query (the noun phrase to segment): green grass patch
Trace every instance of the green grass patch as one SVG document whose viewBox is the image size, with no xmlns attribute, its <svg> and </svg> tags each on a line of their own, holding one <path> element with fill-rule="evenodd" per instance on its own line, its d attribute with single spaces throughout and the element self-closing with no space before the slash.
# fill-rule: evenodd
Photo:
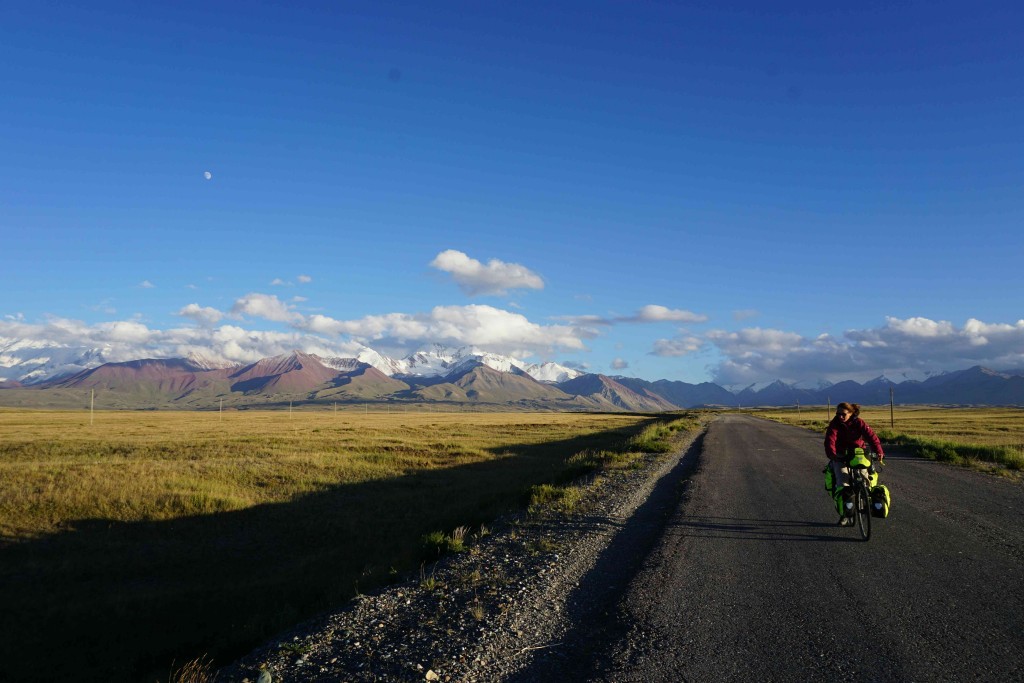
<svg viewBox="0 0 1024 683">
<path fill-rule="evenodd" d="M 428 559 L 435 559 L 445 554 L 462 552 L 466 550 L 468 527 L 462 526 L 457 528 L 449 534 L 439 531 L 432 532 L 423 536 L 423 546 Z"/>
<path fill-rule="evenodd" d="M 1024 471 L 1024 447 L 1012 446 L 966 444 L 942 440 L 921 438 L 880 429 L 877 434 L 887 444 L 894 444 L 904 448 L 917 455 L 933 460 L 968 466 L 973 466 L 980 462 L 997 465 L 1012 471 Z"/>
<path fill-rule="evenodd" d="M 529 508 L 533 513 L 545 509 L 566 512 L 572 512 L 582 500 L 583 492 L 581 488 L 574 486 L 560 486 L 548 484 L 542 484 L 531 487 L 529 493 Z"/>
</svg>

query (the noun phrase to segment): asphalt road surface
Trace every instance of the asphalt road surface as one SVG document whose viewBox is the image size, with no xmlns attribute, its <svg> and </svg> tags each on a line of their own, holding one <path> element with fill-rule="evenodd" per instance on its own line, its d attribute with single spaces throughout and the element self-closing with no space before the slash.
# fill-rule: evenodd
<svg viewBox="0 0 1024 683">
<path fill-rule="evenodd" d="M 1023 681 L 1024 667 L 1024 486 L 1001 478 L 892 452 L 880 477 L 893 494 L 890 517 L 874 521 L 871 539 L 864 543 L 855 527 L 840 527 L 824 489 L 822 437 L 818 433 L 740 415 L 719 417 L 708 429 L 696 469 L 665 511 L 649 543 L 633 542 L 643 557 L 628 557 L 621 544 L 602 564 L 629 572 L 600 593 L 588 593 L 581 623 L 513 680 L 674 681 Z"/>
</svg>

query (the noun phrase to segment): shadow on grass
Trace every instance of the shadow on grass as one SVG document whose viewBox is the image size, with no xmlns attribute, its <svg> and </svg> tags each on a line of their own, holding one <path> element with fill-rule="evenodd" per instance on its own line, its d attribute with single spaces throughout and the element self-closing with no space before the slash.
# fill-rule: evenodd
<svg viewBox="0 0 1024 683">
<path fill-rule="evenodd" d="M 220 665 L 229 662 L 294 624 L 338 605 L 359 591 L 385 582 L 393 572 L 414 570 L 423 560 L 421 537 L 429 532 L 485 522 L 522 505 L 525 489 L 537 483 L 560 483 L 578 474 L 565 461 L 585 449 L 617 449 L 650 422 L 546 444 L 504 445 L 495 451 L 512 455 L 445 469 L 420 471 L 392 479 L 338 486 L 288 502 L 264 505 L 238 511 L 159 522 L 74 521 L 66 532 L 0 547 L 0 598 L 3 628 L 0 632 L 0 656 L 6 680 L 166 681 L 172 662 L 182 663 L 207 653 Z"/>
</svg>

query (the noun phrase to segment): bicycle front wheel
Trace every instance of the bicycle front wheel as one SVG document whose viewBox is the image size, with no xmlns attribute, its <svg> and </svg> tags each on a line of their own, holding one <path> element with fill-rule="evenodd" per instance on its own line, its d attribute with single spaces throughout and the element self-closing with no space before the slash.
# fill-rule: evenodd
<svg viewBox="0 0 1024 683">
<path fill-rule="evenodd" d="M 863 540 L 865 541 L 869 540 L 871 532 L 871 503 L 868 491 L 867 486 L 862 483 L 857 486 L 855 505 L 855 513 L 859 530 Z"/>
</svg>

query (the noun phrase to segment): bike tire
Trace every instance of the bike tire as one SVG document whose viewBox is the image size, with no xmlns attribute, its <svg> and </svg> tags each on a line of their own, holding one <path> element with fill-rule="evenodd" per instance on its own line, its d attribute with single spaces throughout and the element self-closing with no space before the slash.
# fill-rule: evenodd
<svg viewBox="0 0 1024 683">
<path fill-rule="evenodd" d="M 857 487 L 855 503 L 855 513 L 859 530 L 863 540 L 868 542 L 871 532 L 871 502 L 867 487 L 862 481 Z"/>
</svg>

